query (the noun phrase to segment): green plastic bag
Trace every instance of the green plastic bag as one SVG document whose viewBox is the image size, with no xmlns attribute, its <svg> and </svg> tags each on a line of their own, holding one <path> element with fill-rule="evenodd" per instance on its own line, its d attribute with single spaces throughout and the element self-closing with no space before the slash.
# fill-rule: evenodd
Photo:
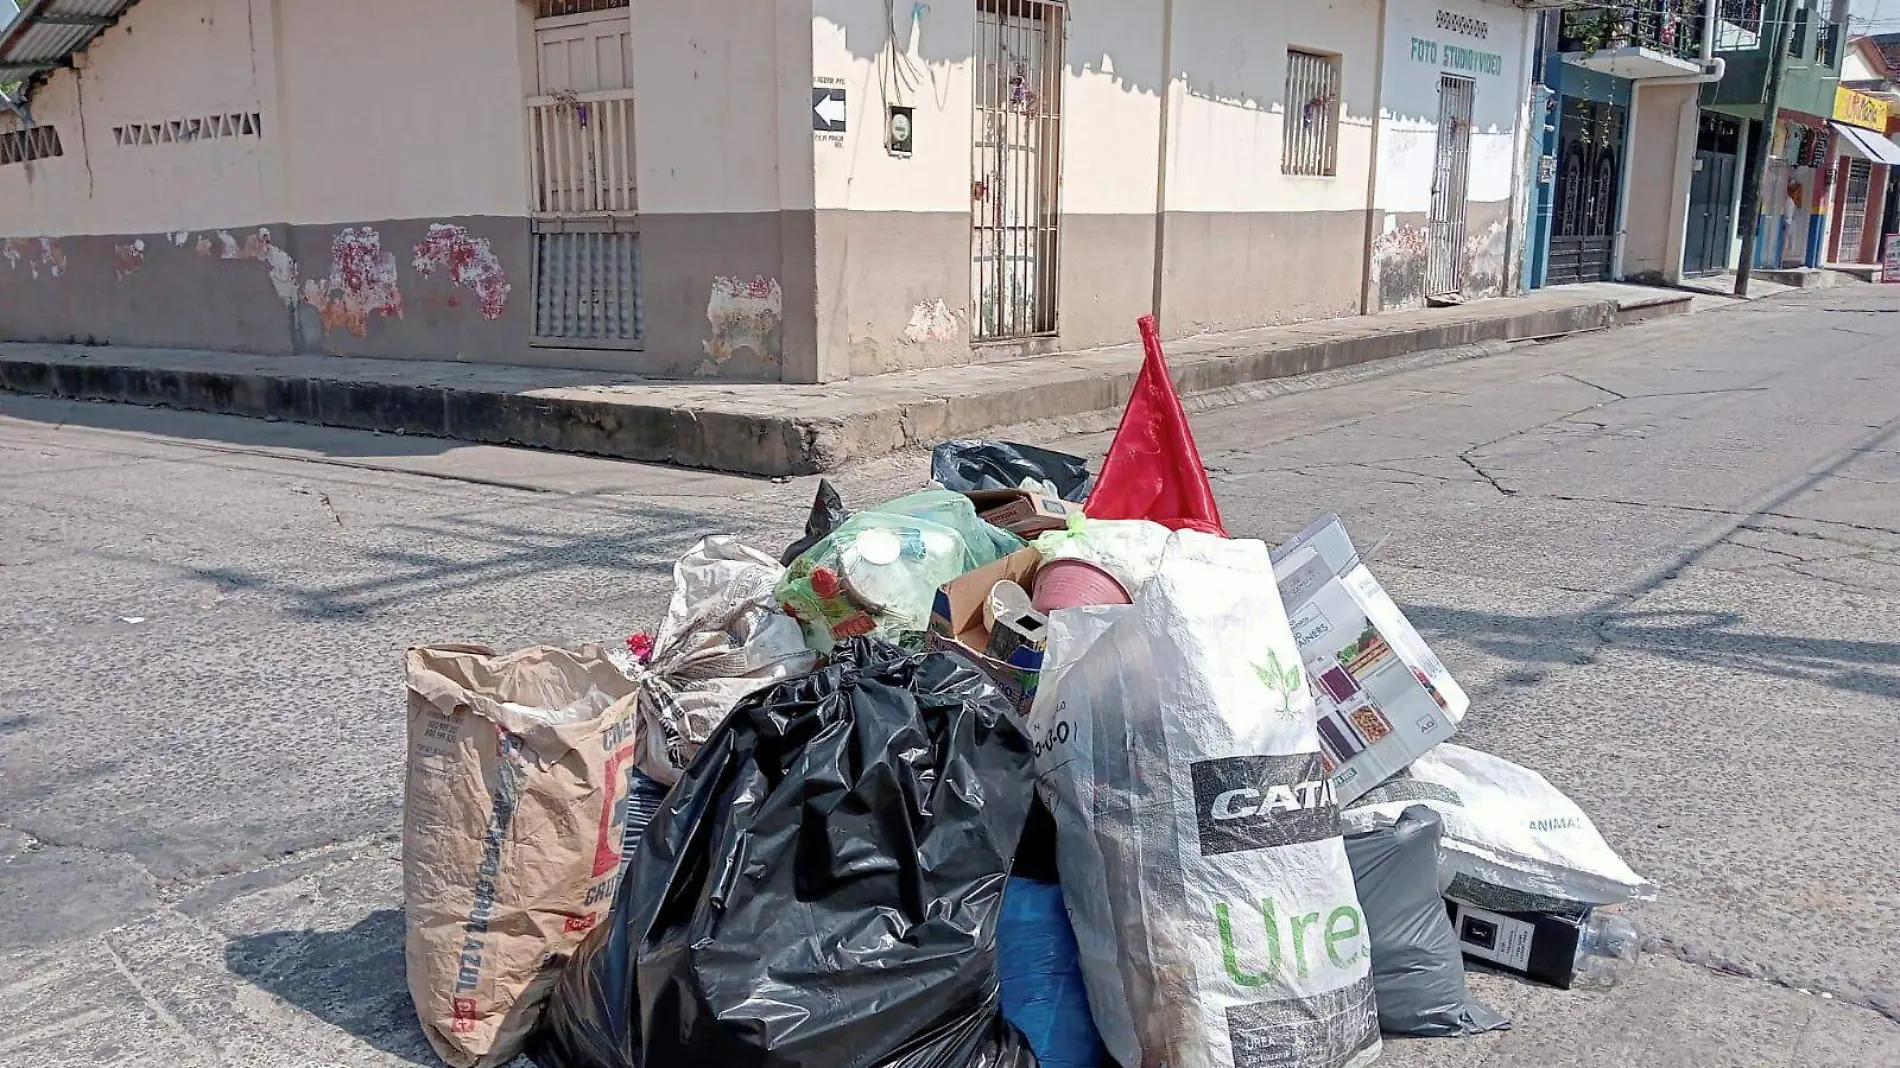
<svg viewBox="0 0 1900 1068">
<path fill-rule="evenodd" d="M 1024 548 L 1024 541 L 979 519 L 968 497 L 948 491 L 923 491 L 852 516 L 844 524 L 791 563 L 776 591 L 779 600 L 802 625 L 810 649 L 827 654 L 838 641 L 868 634 L 911 645 L 927 626 L 936 591 L 949 580 Z"/>
</svg>

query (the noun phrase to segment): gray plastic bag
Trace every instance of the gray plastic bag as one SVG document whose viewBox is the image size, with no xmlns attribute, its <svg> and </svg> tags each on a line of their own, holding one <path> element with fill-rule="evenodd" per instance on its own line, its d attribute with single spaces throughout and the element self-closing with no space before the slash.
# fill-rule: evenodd
<svg viewBox="0 0 1900 1068">
<path fill-rule="evenodd" d="M 1370 941 L 1372 978 L 1382 1033 L 1424 1037 L 1462 1037 L 1510 1027 L 1508 1018 L 1469 996 L 1459 942 L 1438 891 L 1437 854 L 1442 825 L 1439 815 L 1423 805 L 1406 808 L 1396 822 L 1372 831 L 1346 836 L 1345 843 Z"/>
</svg>

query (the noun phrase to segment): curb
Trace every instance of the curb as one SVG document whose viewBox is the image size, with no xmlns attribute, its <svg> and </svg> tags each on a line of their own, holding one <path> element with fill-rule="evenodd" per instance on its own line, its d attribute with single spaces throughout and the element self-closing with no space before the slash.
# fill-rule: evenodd
<svg viewBox="0 0 1900 1068">
<path fill-rule="evenodd" d="M 476 383 L 457 385 L 269 373 L 252 357 L 232 357 L 242 370 L 112 359 L 113 348 L 64 350 L 54 359 L 0 351 L 0 392 L 113 402 L 517 446 L 776 477 L 822 473 L 902 449 L 996 428 L 1119 409 L 1131 392 L 1140 367 L 1123 352 L 1044 357 L 1033 387 L 994 365 L 973 365 L 969 391 L 874 389 L 814 414 L 747 404 L 683 406 L 622 394 L 566 389 L 529 391 Z M 1689 296 L 1670 294 L 1636 301 L 1607 300 L 1365 335 L 1303 340 L 1295 327 L 1280 344 L 1195 352 L 1169 359 L 1181 393 L 1218 395 L 1247 384 L 1343 368 L 1387 358 L 1491 342 L 1515 342 L 1596 330 L 1689 311 Z"/>
</svg>

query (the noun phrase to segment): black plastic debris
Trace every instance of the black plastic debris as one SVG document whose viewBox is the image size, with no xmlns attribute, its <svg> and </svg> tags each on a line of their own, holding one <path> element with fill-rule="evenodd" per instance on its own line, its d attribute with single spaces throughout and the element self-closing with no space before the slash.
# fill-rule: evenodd
<svg viewBox="0 0 1900 1068">
<path fill-rule="evenodd" d="M 1423 805 L 1406 808 L 1393 825 L 1346 837 L 1345 843 L 1370 941 L 1372 976 L 1381 1032 L 1388 1034 L 1427 1037 L 1461 1037 L 1510 1027 L 1508 1018 L 1469 996 L 1460 945 L 1438 890 L 1437 857 L 1442 826 L 1440 815 Z"/>
<path fill-rule="evenodd" d="M 1028 477 L 1053 484 L 1062 499 L 1076 503 L 1085 502 L 1093 481 L 1083 458 L 1051 450 L 1014 443 L 958 439 L 942 442 L 933 449 L 931 467 L 932 479 L 947 489 L 958 492 L 1015 489 Z"/>
<path fill-rule="evenodd" d="M 743 701 L 701 749 L 643 837 L 606 922 L 590 936 L 563 972 L 532 1055 L 546 1068 L 1037 1068 L 1024 1036 L 1001 1018 L 995 935 L 1013 855 L 1028 813 L 1033 785 L 1032 748 L 999 690 L 962 658 L 942 653 L 912 654 L 875 639 L 856 639 L 838 647 L 828 667 L 757 693 Z"/>
<path fill-rule="evenodd" d="M 827 479 L 821 479 L 805 525 L 804 535 L 785 550 L 780 559 L 781 565 L 788 567 L 798 558 L 840 527 L 851 516 L 837 490 Z"/>
</svg>

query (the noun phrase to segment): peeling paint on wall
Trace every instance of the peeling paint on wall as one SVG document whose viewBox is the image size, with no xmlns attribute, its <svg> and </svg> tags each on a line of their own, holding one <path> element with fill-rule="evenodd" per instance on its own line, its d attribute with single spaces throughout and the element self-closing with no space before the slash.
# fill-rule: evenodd
<svg viewBox="0 0 1900 1068">
<path fill-rule="evenodd" d="M 386 318 L 402 318 L 404 307 L 397 280 L 397 269 L 393 254 L 383 251 L 378 232 L 372 227 L 343 229 L 332 241 L 332 269 L 328 279 L 314 279 L 303 282 L 303 299 L 318 310 L 326 336 L 334 327 L 343 327 L 356 337 L 366 337 L 369 314 L 376 313 Z"/>
<path fill-rule="evenodd" d="M 36 280 L 40 277 L 43 269 L 52 277 L 57 278 L 64 274 L 67 263 L 65 255 L 54 240 L 42 237 L 38 238 L 10 238 L 6 240 L 3 255 L 10 269 L 17 269 L 21 262 L 25 262 L 32 278 Z"/>
<path fill-rule="evenodd" d="M 247 235 L 241 245 L 229 231 L 220 231 L 216 237 L 222 248 L 219 259 L 230 261 L 246 260 L 260 262 L 267 266 L 273 289 L 286 306 L 294 306 L 297 299 L 298 266 L 285 250 L 275 245 L 270 228 L 260 227 L 254 233 Z M 196 244 L 199 255 L 208 255 L 212 246 L 209 239 L 202 236 Z"/>
<path fill-rule="evenodd" d="M 911 344 L 952 341 L 960 337 L 962 331 L 960 322 L 957 316 L 942 299 L 922 301 L 915 305 L 903 336 Z"/>
<path fill-rule="evenodd" d="M 1468 237 L 1464 251 L 1465 263 L 1465 296 L 1473 298 L 1500 296 L 1503 291 L 1507 252 L 1507 228 L 1502 220 L 1493 222 L 1481 232 Z"/>
<path fill-rule="evenodd" d="M 1424 226 L 1393 225 L 1375 240 L 1373 247 L 1373 266 L 1380 309 L 1389 310 L 1415 306 L 1424 300 L 1428 231 Z"/>
<path fill-rule="evenodd" d="M 437 223 L 430 226 L 426 237 L 414 247 L 413 268 L 426 277 L 445 269 L 453 285 L 469 287 L 480 300 L 482 318 L 493 320 L 501 317 L 510 287 L 506 275 L 487 238 L 473 237 L 464 226 Z M 459 300 L 452 294 L 449 302 L 453 307 Z"/>
<path fill-rule="evenodd" d="M 115 277 L 122 279 L 142 267 L 144 263 L 146 246 L 142 239 L 136 239 L 129 244 L 115 245 Z"/>
<path fill-rule="evenodd" d="M 735 277 L 719 276 L 713 279 L 707 310 L 711 336 L 703 344 L 708 358 L 701 363 L 695 374 L 706 377 L 717 374 L 721 365 L 742 350 L 750 350 L 759 360 L 775 363 L 780 361 L 779 336 L 783 311 L 782 290 L 778 280 L 760 277 L 747 280 Z"/>
</svg>

